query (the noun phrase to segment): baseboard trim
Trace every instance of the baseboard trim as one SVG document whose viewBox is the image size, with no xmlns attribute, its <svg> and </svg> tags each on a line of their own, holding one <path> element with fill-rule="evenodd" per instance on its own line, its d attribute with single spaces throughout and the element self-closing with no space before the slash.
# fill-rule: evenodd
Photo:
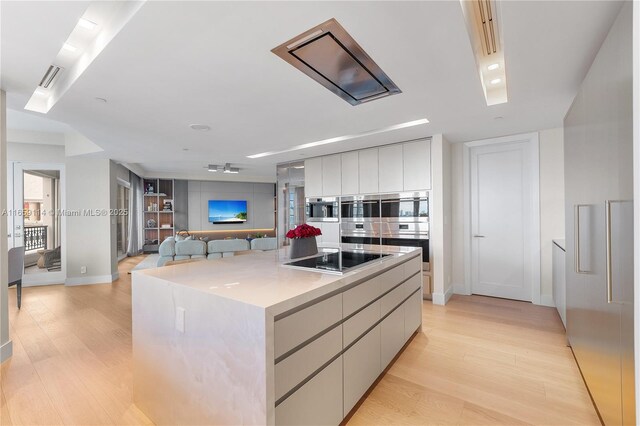
<svg viewBox="0 0 640 426">
<path fill-rule="evenodd" d="M 446 305 L 446 304 L 449 300 L 453 294 L 453 286 L 451 286 L 443 293 L 433 293 L 432 296 L 432 303 L 436 305 Z"/>
<path fill-rule="evenodd" d="M 12 340 L 10 340 L 4 344 L 0 347 L 0 363 L 1 363 L 8 359 L 12 356 L 13 352 Z"/>
<path fill-rule="evenodd" d="M 540 297 L 540 301 L 539 305 L 551 307 L 556 307 L 554 300 L 552 295 L 541 295 Z"/>
<path fill-rule="evenodd" d="M 65 285 L 69 286 L 84 285 L 101 284 L 110 283 L 119 277 L 119 273 L 115 273 L 115 274 L 95 276 L 75 277 L 65 279 Z"/>
</svg>

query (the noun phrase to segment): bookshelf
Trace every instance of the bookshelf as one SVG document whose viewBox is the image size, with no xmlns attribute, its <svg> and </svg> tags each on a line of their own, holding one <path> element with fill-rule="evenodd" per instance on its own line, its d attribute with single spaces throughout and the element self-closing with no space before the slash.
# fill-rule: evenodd
<svg viewBox="0 0 640 426">
<path fill-rule="evenodd" d="M 144 178 L 143 183 L 144 194 L 143 199 L 143 221 L 145 242 L 143 248 L 144 253 L 157 252 L 160 243 L 165 239 L 175 234 L 174 223 L 174 205 L 174 179 L 168 179 Z"/>
</svg>

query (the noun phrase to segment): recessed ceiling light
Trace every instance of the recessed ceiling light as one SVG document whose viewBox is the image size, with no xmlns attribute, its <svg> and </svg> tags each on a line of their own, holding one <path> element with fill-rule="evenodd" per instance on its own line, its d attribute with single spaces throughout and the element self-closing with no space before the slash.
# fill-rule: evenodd
<svg viewBox="0 0 640 426">
<path fill-rule="evenodd" d="M 247 158 L 251 158 L 253 159 L 290 152 L 313 147 L 339 142 L 356 138 L 363 137 L 400 129 L 421 125 L 430 123 L 425 117 L 424 119 L 415 120 L 386 127 L 370 131 L 363 132 L 355 134 L 336 137 L 313 142 L 295 146 L 291 148 L 279 151 L 264 152 L 247 156 Z"/>
<path fill-rule="evenodd" d="M 189 126 L 192 130 L 201 131 L 207 131 L 211 129 L 210 126 L 203 124 L 192 124 Z"/>
<path fill-rule="evenodd" d="M 107 103 L 107 99 L 99 97 L 95 97 L 94 99 L 99 102 L 103 103 Z"/>
<path fill-rule="evenodd" d="M 493 85 L 494 85 L 498 84 L 502 82 L 502 79 L 498 78 L 494 79 L 493 79 L 489 82 Z"/>
<path fill-rule="evenodd" d="M 497 63 L 495 63 L 490 65 L 486 68 L 489 70 L 495 70 L 499 68 L 501 66 Z"/>
<path fill-rule="evenodd" d="M 499 120 L 504 118 L 502 116 L 498 116 L 493 118 L 496 120 Z"/>
<path fill-rule="evenodd" d="M 71 45 L 67 43 L 64 43 L 62 48 L 70 52 L 74 52 L 78 49 L 76 47 Z"/>
<path fill-rule="evenodd" d="M 84 18 L 81 18 L 79 21 L 79 26 L 85 29 L 90 30 L 94 30 L 97 26 L 97 24 L 96 23 Z"/>
</svg>

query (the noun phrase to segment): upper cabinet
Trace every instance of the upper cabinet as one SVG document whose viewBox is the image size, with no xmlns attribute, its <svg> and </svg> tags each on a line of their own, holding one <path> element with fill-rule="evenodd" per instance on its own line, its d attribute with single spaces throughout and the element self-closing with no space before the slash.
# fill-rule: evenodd
<svg viewBox="0 0 640 426">
<path fill-rule="evenodd" d="M 322 195 L 327 196 L 334 196 L 341 195 L 342 178 L 341 175 L 341 154 L 333 155 L 321 157 L 322 161 Z"/>
<path fill-rule="evenodd" d="M 312 159 L 305 160 L 305 197 L 313 197 L 322 196 L 322 179 L 323 175 L 322 170 L 322 157 L 310 158 Z"/>
<path fill-rule="evenodd" d="M 378 148 L 364 150 L 358 151 L 358 157 L 359 163 L 358 167 L 359 187 L 359 194 L 378 193 Z"/>
<path fill-rule="evenodd" d="M 341 160 L 342 190 L 341 195 L 354 195 L 359 193 L 359 154 L 357 151 L 353 151 L 341 154 Z"/>
<path fill-rule="evenodd" d="M 403 187 L 405 191 L 418 190 L 422 190 L 431 188 L 430 158 L 430 140 L 422 140 L 420 141 L 410 142 L 402 144 L 403 152 Z"/>
<path fill-rule="evenodd" d="M 379 169 L 378 186 L 381 193 L 403 191 L 403 144 L 395 144 L 393 145 L 384 146 L 379 148 L 379 157 L 378 161 Z"/>
<path fill-rule="evenodd" d="M 431 144 L 429 139 L 402 143 L 332 155 L 305 160 L 305 197 L 314 197 L 385 193 L 426 190 L 431 189 L 431 171 L 430 156 Z"/>
</svg>

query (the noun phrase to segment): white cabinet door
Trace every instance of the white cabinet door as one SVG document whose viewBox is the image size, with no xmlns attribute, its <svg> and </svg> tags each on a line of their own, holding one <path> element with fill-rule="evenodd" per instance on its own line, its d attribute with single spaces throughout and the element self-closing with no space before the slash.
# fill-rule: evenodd
<svg viewBox="0 0 640 426">
<path fill-rule="evenodd" d="M 362 150 L 358 152 L 359 159 L 358 168 L 359 193 L 362 194 L 375 193 L 379 193 L 378 184 L 379 178 L 378 151 L 377 147 L 372 149 Z"/>
<path fill-rule="evenodd" d="M 342 182 L 341 173 L 341 154 L 326 156 L 322 157 L 322 195 L 327 196 L 335 196 L 341 194 L 341 186 Z"/>
<path fill-rule="evenodd" d="M 378 325 L 358 341 L 343 354 L 344 392 L 344 416 L 346 416 L 373 383 L 381 372 L 380 355 L 380 325 Z"/>
<path fill-rule="evenodd" d="M 314 158 L 305 160 L 305 197 L 317 197 L 322 195 L 322 158 L 318 157 L 319 158 Z"/>
<path fill-rule="evenodd" d="M 410 142 L 402 144 L 403 150 L 403 160 L 404 190 L 406 191 L 431 189 L 430 145 L 430 140 L 422 140 L 420 141 Z"/>
<path fill-rule="evenodd" d="M 338 425 L 343 419 L 343 397 L 342 388 L 343 370 L 342 357 L 338 357 L 333 362 L 278 405 L 275 409 L 275 425 Z"/>
<path fill-rule="evenodd" d="M 404 303 L 404 314 L 405 330 L 404 337 L 406 342 L 411 336 L 420 326 L 422 322 L 422 307 L 423 299 L 421 291 L 416 291 Z"/>
<path fill-rule="evenodd" d="M 378 185 L 380 193 L 393 192 L 398 192 L 403 190 L 403 147 L 400 143 L 393 145 L 380 147 L 378 151 L 379 161 L 378 159 L 379 168 Z"/>
<path fill-rule="evenodd" d="M 359 153 L 356 151 L 341 154 L 341 164 L 342 186 L 341 195 L 354 195 L 359 193 Z"/>
<path fill-rule="evenodd" d="M 381 368 L 383 371 L 402 347 L 406 341 L 405 336 L 405 324 L 404 303 L 396 309 L 380 323 L 381 331 Z"/>
</svg>

